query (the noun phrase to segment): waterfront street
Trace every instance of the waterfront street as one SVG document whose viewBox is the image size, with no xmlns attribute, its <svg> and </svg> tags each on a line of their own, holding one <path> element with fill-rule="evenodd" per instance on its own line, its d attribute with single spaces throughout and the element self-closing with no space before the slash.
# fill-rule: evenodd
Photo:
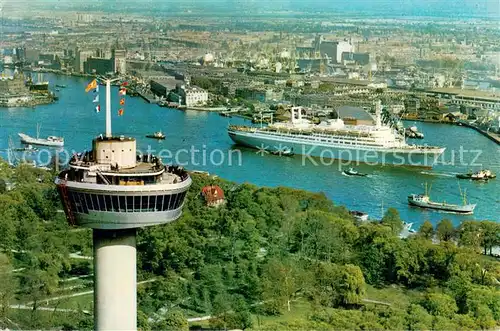
<svg viewBox="0 0 500 331">
<path fill-rule="evenodd" d="M 256 154 L 254 150 L 242 148 L 241 156 L 242 164 L 238 165 L 238 153 L 228 151 L 241 148 L 233 145 L 226 132 L 227 124 L 251 124 L 244 119 L 222 117 L 215 113 L 196 111 L 182 111 L 159 107 L 154 104 L 149 104 L 140 98 L 127 97 L 123 116 L 118 116 L 118 91 L 114 87 L 113 92 L 113 129 L 115 134 L 131 135 L 137 138 L 139 148 L 145 152 L 149 146 L 157 152 L 167 148 L 173 155 L 183 148 L 187 151 L 177 154 L 180 162 L 190 162 L 185 168 L 207 171 L 220 177 L 241 183 L 246 182 L 266 186 L 286 186 L 318 192 L 323 192 L 336 203 L 351 209 L 367 212 L 373 218 L 380 218 L 383 211 L 390 207 L 397 208 L 405 222 L 415 222 L 415 228 L 427 218 L 435 224 L 442 218 L 449 218 L 456 223 L 470 219 L 499 221 L 500 209 L 500 179 L 484 183 L 456 180 L 455 174 L 479 168 L 466 166 L 473 161 L 500 174 L 500 155 L 498 145 L 472 129 L 444 124 L 415 123 L 425 135 L 425 139 L 412 142 L 419 144 L 439 145 L 447 148 L 441 163 L 459 162 L 460 149 L 468 151 L 462 153 L 464 165 L 453 165 L 439 164 L 430 170 L 404 168 L 359 166 L 360 171 L 370 173 L 368 178 L 347 177 L 342 175 L 337 162 L 330 165 L 315 165 L 307 159 L 303 166 L 303 156 L 297 155 L 291 158 Z M 37 123 L 41 124 L 40 136 L 57 135 L 64 136 L 66 151 L 82 151 L 90 149 L 89 138 L 104 132 L 105 112 L 95 113 L 91 95 L 83 92 L 88 80 L 84 78 L 49 75 L 50 85 L 63 84 L 68 87 L 58 93 L 60 98 L 58 103 L 30 108 L 0 109 L 0 151 L 8 148 L 9 136 L 19 146 L 18 131 L 35 136 Z M 461 204 L 460 189 L 467 190 L 468 201 L 478 204 L 474 215 L 465 216 L 427 211 L 409 207 L 406 201 L 408 194 L 423 193 L 425 182 L 432 186 L 431 195 L 432 200 Z M 145 135 L 159 130 L 166 134 L 166 141 L 149 140 Z M 197 150 L 194 160 L 190 160 L 190 146 Z M 229 154 L 233 157 L 231 166 L 228 159 Z M 1 152 L 0 157 L 6 158 L 6 154 Z M 210 156 L 215 164 L 211 164 Z"/>
</svg>

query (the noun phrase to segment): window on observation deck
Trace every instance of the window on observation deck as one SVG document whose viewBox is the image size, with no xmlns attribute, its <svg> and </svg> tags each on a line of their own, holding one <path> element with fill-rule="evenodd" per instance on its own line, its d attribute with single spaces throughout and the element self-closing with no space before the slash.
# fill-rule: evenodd
<svg viewBox="0 0 500 331">
<path fill-rule="evenodd" d="M 126 207 L 128 212 L 134 212 L 134 196 L 127 196 L 126 199 Z"/>
<path fill-rule="evenodd" d="M 168 206 L 169 206 L 170 198 L 173 196 L 169 195 L 165 195 L 164 198 L 163 203 L 162 210 L 165 211 L 169 209 Z"/>
<path fill-rule="evenodd" d="M 141 210 L 141 198 L 143 197 L 139 196 L 135 196 L 134 199 L 133 213 L 134 212 L 140 212 Z"/>
</svg>

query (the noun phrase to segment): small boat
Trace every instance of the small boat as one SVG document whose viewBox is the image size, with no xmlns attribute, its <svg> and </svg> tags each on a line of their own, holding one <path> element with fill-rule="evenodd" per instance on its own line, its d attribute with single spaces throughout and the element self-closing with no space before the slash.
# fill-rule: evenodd
<svg viewBox="0 0 500 331">
<path fill-rule="evenodd" d="M 418 139 L 422 139 L 424 138 L 424 134 L 418 131 L 417 127 L 416 126 L 412 126 L 405 129 L 404 130 L 405 135 L 407 138 Z"/>
<path fill-rule="evenodd" d="M 349 211 L 350 215 L 354 216 L 355 219 L 359 221 L 363 221 L 363 222 L 368 220 L 368 217 L 369 215 L 363 212 L 359 211 Z"/>
<path fill-rule="evenodd" d="M 489 170 L 481 170 L 479 171 L 473 172 L 469 171 L 468 173 L 462 174 L 457 174 L 456 177 L 460 179 L 467 179 L 477 181 L 487 181 L 487 180 L 496 178 L 496 175 Z"/>
<path fill-rule="evenodd" d="M 20 152 L 24 152 L 33 153 L 38 151 L 39 150 L 31 145 L 28 145 L 28 146 L 20 148 L 18 148 L 10 149 L 13 151 Z"/>
<path fill-rule="evenodd" d="M 230 113 L 226 112 L 220 112 L 219 115 L 223 117 L 227 117 L 231 118 L 232 116 Z"/>
<path fill-rule="evenodd" d="M 427 184 L 426 186 L 426 193 L 422 194 L 412 194 L 408 196 L 408 204 L 422 208 L 431 209 L 449 212 L 461 214 L 472 214 L 477 204 L 468 204 L 466 200 L 465 191 L 462 195 L 463 199 L 463 205 L 449 204 L 445 202 L 440 203 L 431 201 L 429 196 L 427 192 Z"/>
<path fill-rule="evenodd" d="M 146 135 L 147 138 L 157 139 L 160 140 L 164 140 L 166 136 L 160 131 L 159 131 L 152 134 Z"/>
<path fill-rule="evenodd" d="M 272 156 L 273 155 L 282 156 L 289 156 L 289 157 L 294 155 L 293 151 L 289 149 L 282 149 L 284 150 L 279 150 L 271 151 Z"/>
<path fill-rule="evenodd" d="M 357 171 L 352 168 L 350 168 L 347 170 L 342 171 L 343 174 L 349 176 L 357 176 L 364 177 L 368 175 L 365 173 L 361 173 Z"/>
<path fill-rule="evenodd" d="M 59 88 L 66 88 L 66 85 L 58 84 L 54 85 Z"/>
<path fill-rule="evenodd" d="M 58 88 L 55 89 L 56 92 L 60 92 L 60 89 Z"/>
</svg>

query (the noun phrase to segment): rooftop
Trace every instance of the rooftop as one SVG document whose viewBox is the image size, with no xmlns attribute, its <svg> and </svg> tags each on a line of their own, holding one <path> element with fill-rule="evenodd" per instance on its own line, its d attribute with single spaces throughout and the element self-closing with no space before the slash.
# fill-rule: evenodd
<svg viewBox="0 0 500 331">
<path fill-rule="evenodd" d="M 95 141 L 135 141 L 135 138 L 131 137 L 119 136 L 106 137 L 102 135 L 95 138 Z"/>
<path fill-rule="evenodd" d="M 478 90 L 465 89 L 453 88 L 436 88 L 427 91 L 432 93 L 447 94 L 451 94 L 459 96 L 468 97 L 474 97 L 486 99 L 490 99 L 496 101 L 500 101 L 500 92 L 493 92 Z"/>
<path fill-rule="evenodd" d="M 342 106 L 338 108 L 337 107 L 336 111 L 339 117 L 342 118 L 353 118 L 359 120 L 373 121 L 374 120 L 372 116 L 365 110 L 361 108 L 357 107 L 349 106 Z"/>
</svg>

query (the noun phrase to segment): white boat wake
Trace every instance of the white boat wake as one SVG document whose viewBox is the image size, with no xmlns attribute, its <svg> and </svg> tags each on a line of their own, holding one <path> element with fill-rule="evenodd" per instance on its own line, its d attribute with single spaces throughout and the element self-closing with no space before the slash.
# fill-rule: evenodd
<svg viewBox="0 0 500 331">
<path fill-rule="evenodd" d="M 436 176 L 447 177 L 454 177 L 459 173 L 444 173 L 434 172 L 422 171 L 419 173 L 426 175 Z"/>
</svg>

